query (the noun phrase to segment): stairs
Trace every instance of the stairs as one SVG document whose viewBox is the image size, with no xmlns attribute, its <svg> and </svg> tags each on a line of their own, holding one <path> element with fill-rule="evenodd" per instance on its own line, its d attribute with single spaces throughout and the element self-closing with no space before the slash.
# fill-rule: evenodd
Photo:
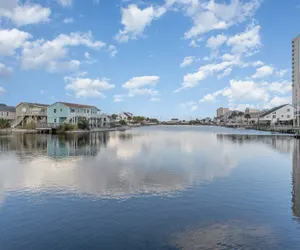
<svg viewBox="0 0 300 250">
<path fill-rule="evenodd" d="M 11 128 L 15 128 L 23 121 L 24 117 L 21 116 L 19 117 L 13 121 L 12 125 L 11 123 Z"/>
</svg>

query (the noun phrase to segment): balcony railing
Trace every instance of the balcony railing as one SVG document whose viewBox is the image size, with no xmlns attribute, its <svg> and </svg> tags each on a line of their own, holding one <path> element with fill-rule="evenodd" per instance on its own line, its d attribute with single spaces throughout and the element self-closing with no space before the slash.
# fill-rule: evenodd
<svg viewBox="0 0 300 250">
<path fill-rule="evenodd" d="M 17 116 L 47 116 L 47 111 L 25 111 L 27 112 L 22 112 L 17 114 Z"/>
</svg>

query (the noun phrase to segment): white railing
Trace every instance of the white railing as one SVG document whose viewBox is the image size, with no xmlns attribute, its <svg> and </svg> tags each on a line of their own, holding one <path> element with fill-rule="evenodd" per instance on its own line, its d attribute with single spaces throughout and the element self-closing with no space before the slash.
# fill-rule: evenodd
<svg viewBox="0 0 300 250">
<path fill-rule="evenodd" d="M 26 111 L 24 112 L 19 113 L 21 114 L 17 114 L 17 116 L 47 116 L 47 111 Z"/>
</svg>

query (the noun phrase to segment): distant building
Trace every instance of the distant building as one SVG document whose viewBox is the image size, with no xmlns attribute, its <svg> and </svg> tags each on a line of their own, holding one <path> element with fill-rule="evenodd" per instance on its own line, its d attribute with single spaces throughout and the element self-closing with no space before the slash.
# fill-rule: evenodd
<svg viewBox="0 0 300 250">
<path fill-rule="evenodd" d="M 217 109 L 216 113 L 217 117 L 221 117 L 225 115 L 229 110 L 229 108 L 225 108 L 221 107 Z"/>
<path fill-rule="evenodd" d="M 261 111 L 257 109 L 246 108 L 245 110 L 245 114 L 251 114 L 258 113 Z"/>
<path fill-rule="evenodd" d="M 117 120 L 120 120 L 118 121 L 122 120 L 129 121 L 127 120 L 132 120 L 133 116 L 133 114 L 129 112 L 121 112 L 118 116 Z"/>
<path fill-rule="evenodd" d="M 25 127 L 27 123 L 32 121 L 36 123 L 40 122 L 43 123 L 47 123 L 47 107 L 50 106 L 46 104 L 34 103 L 22 102 L 16 106 L 16 119 L 12 124 L 12 128 L 19 127 Z"/>
<path fill-rule="evenodd" d="M 6 104 L 0 103 L 0 118 L 3 118 L 7 120 L 11 121 L 15 120 L 16 116 L 16 108 L 11 106 L 7 106 Z"/>
<path fill-rule="evenodd" d="M 271 125 L 276 124 L 287 124 L 291 123 L 294 119 L 294 108 L 292 105 L 288 104 L 284 104 L 284 105 L 279 106 L 269 110 L 263 113 L 259 118 L 259 123 L 267 123 Z"/>
<path fill-rule="evenodd" d="M 299 127 L 300 125 L 300 35 L 298 36 L 292 40 L 292 80 L 293 92 L 292 96 L 293 100 L 293 105 L 295 108 L 295 118 L 294 125 Z"/>
<path fill-rule="evenodd" d="M 172 118 L 169 123 L 178 123 L 179 121 L 179 119 L 177 118 Z"/>
</svg>

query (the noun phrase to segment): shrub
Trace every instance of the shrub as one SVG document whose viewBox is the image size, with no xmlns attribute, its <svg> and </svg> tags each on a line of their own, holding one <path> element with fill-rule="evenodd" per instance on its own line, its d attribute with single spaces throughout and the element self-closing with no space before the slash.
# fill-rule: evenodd
<svg viewBox="0 0 300 250">
<path fill-rule="evenodd" d="M 72 124 L 65 123 L 60 125 L 59 125 L 57 129 L 57 132 L 60 133 L 67 131 L 70 131 L 75 130 L 76 126 Z"/>
<path fill-rule="evenodd" d="M 78 124 L 78 128 L 82 130 L 89 130 L 89 124 L 88 120 L 84 119 L 83 119 L 79 121 Z"/>
<path fill-rule="evenodd" d="M 125 120 L 121 120 L 119 123 L 121 124 L 119 125 L 123 125 L 123 126 L 127 124 Z"/>
<path fill-rule="evenodd" d="M 26 122 L 26 129 L 29 129 L 27 130 L 32 129 L 36 129 L 36 123 L 35 122 L 31 120 L 31 121 Z"/>
<path fill-rule="evenodd" d="M 0 129 L 3 129 L 10 128 L 10 124 L 9 121 L 3 118 L 0 118 Z"/>
</svg>

